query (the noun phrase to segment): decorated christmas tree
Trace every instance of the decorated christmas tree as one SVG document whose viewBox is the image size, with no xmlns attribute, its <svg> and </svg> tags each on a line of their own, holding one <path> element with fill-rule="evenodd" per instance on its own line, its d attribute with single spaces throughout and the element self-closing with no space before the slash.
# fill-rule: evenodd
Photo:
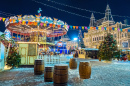
<svg viewBox="0 0 130 86">
<path fill-rule="evenodd" d="M 85 48 L 84 41 L 83 43 L 83 38 L 81 30 L 79 30 L 78 41 L 78 47 Z"/>
<path fill-rule="evenodd" d="M 21 60 L 20 56 L 17 52 L 17 49 L 14 47 L 10 47 L 9 56 L 8 54 L 7 61 L 7 65 L 13 67 L 18 67 L 20 64 Z"/>
<path fill-rule="evenodd" d="M 112 36 L 109 32 L 106 37 L 105 37 L 103 42 L 100 44 L 99 48 L 98 57 L 102 58 L 101 59 L 110 61 L 112 58 L 119 58 L 120 54 L 118 48 L 117 47 L 117 43 L 115 39 L 114 41 L 113 34 Z"/>
</svg>

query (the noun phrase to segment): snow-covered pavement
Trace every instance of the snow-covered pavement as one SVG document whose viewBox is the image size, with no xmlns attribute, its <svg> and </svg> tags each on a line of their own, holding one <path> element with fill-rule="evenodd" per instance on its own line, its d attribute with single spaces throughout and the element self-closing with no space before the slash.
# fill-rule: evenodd
<svg viewBox="0 0 130 86">
<path fill-rule="evenodd" d="M 89 79 L 80 79 L 79 77 L 79 73 L 78 68 L 75 70 L 73 70 L 69 69 L 69 73 L 68 86 L 130 86 L 130 62 L 115 62 L 117 61 L 110 63 L 106 63 L 100 62 L 96 60 L 87 60 L 90 61 L 92 69 L 91 76 L 91 78 Z M 12 69 L 7 71 L 1 72 L 0 73 L 0 86 L 53 86 L 53 82 L 44 82 L 44 74 L 42 75 L 34 75 L 34 68 L 18 68 L 16 69 Z M 81 59 L 79 60 L 78 58 L 78 64 Z"/>
</svg>

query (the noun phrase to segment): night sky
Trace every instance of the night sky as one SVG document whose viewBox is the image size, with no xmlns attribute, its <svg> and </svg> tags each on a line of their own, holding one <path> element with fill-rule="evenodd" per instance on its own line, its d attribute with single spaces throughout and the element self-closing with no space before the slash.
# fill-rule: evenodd
<svg viewBox="0 0 130 86">
<path fill-rule="evenodd" d="M 3 13 L 2 12 L 10 13 L 13 14 L 18 15 L 22 14 L 23 15 L 33 15 L 38 14 L 37 11 L 40 7 L 42 9 L 42 13 L 41 11 L 42 16 L 47 16 L 52 18 L 56 18 L 61 20 L 65 22 L 67 22 L 67 24 L 77 26 L 88 26 L 90 21 L 91 20 L 86 18 L 80 17 L 75 15 L 60 11 L 50 7 L 45 6 L 41 4 L 39 4 L 31 0 L 0 0 L 0 17 L 9 17 L 11 16 Z M 108 3 L 110 7 L 113 15 L 128 16 L 130 16 L 130 1 L 128 0 L 51 0 L 54 1 L 68 5 L 77 7 L 89 10 L 96 11 L 104 13 L 106 8 L 106 6 Z M 88 12 L 75 9 L 64 6 L 59 5 L 51 2 L 49 2 L 45 0 L 35 0 L 44 3 L 48 5 L 50 5 L 64 10 L 78 14 L 88 17 L 92 16 L 91 15 L 91 12 Z M 78 36 L 78 30 L 69 30 L 67 34 L 72 40 L 73 38 Z M 120 17 L 113 16 L 113 18 L 117 23 L 117 21 L 120 22 L 120 20 L 123 24 L 123 20 L 126 19 L 130 20 L 130 18 Z M 106 15 L 103 14 L 100 14 L 94 13 L 95 18 L 98 19 L 102 18 Z M 0 25 L 0 31 L 4 32 L 5 28 L 4 24 L 1 20 Z"/>
</svg>

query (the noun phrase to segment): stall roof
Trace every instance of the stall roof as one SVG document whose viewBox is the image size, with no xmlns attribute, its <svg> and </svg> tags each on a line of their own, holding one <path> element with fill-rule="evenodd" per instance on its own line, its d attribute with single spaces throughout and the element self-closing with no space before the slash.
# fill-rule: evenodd
<svg viewBox="0 0 130 86">
<path fill-rule="evenodd" d="M 100 49 L 92 48 L 83 48 L 81 49 L 88 50 L 98 50 Z"/>
</svg>

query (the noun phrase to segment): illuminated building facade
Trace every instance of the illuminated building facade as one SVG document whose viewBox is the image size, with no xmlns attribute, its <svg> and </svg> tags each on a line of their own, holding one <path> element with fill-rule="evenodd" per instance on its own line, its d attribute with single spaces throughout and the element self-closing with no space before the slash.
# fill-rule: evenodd
<svg viewBox="0 0 130 86">
<path fill-rule="evenodd" d="M 78 44 L 77 41 L 67 41 L 66 44 L 67 51 L 68 50 L 71 48 L 71 49 L 75 49 L 78 48 Z"/>
<path fill-rule="evenodd" d="M 122 28 L 123 30 L 124 31 L 112 30 L 93 30 L 89 29 L 87 33 L 84 33 L 84 39 L 83 37 L 84 44 L 86 48 L 99 48 L 100 44 L 104 39 L 104 37 L 105 37 L 107 33 L 111 33 L 116 41 L 117 41 L 117 44 L 120 49 L 129 49 L 130 45 L 130 32 L 126 31 L 126 29 L 130 29 L 130 25 L 128 25 L 126 21 L 125 21 L 124 25 L 122 22 L 116 22 L 114 21 L 111 13 L 111 9 L 110 9 L 109 5 L 107 5 L 105 13 L 105 17 L 98 20 L 95 20 L 94 14 L 92 13 L 90 20 L 89 28 L 90 27 L 100 27 L 115 28 Z M 125 32 L 124 30 L 125 28 Z"/>
</svg>

